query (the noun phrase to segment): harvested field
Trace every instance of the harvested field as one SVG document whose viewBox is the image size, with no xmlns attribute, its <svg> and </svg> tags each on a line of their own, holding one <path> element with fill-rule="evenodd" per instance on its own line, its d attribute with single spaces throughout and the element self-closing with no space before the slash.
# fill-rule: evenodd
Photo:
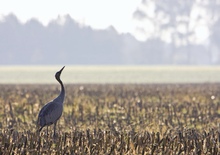
<svg viewBox="0 0 220 155">
<path fill-rule="evenodd" d="M 59 86 L 55 85 L 0 85 L 0 154 L 146 154 L 181 155 L 186 154 L 217 155 L 220 151 L 220 84 L 141 84 L 137 85 L 133 84 L 118 85 L 110 84 L 106 85 L 86 84 L 66 84 L 66 95 L 63 114 L 58 122 L 57 129 L 57 138 L 54 139 L 52 135 L 53 126 L 49 126 L 49 133 L 47 136 L 45 127 L 40 134 L 36 132 L 36 123 L 38 112 L 44 104 L 51 100 L 59 94 Z"/>
</svg>

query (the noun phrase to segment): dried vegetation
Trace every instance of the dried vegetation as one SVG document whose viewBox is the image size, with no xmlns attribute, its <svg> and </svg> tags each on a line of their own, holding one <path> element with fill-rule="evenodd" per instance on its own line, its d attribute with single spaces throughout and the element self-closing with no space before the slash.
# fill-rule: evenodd
<svg viewBox="0 0 220 155">
<path fill-rule="evenodd" d="M 52 127 L 49 127 L 49 135 L 46 134 L 46 127 L 39 135 L 36 131 L 36 122 L 38 113 L 40 109 L 46 102 L 55 97 L 59 92 L 59 87 L 55 85 L 0 85 L 0 154 L 126 154 L 151 154 L 172 155 L 180 154 L 217 155 L 220 151 L 220 84 L 188 84 L 174 85 L 150 84 L 148 85 L 66 85 L 66 96 L 63 114 L 58 124 L 58 136 L 54 139 L 52 135 Z"/>
</svg>

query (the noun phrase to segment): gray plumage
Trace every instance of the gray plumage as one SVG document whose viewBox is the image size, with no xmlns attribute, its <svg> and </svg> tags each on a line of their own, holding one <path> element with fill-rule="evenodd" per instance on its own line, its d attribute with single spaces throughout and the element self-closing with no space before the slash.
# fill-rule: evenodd
<svg viewBox="0 0 220 155">
<path fill-rule="evenodd" d="M 58 97 L 56 98 L 52 101 L 46 104 L 40 111 L 38 117 L 38 125 L 40 128 L 39 127 L 39 132 L 44 128 L 42 127 L 48 126 L 54 124 L 54 135 L 55 137 L 56 128 L 56 124 L 60 117 L 61 117 L 63 110 L 63 105 L 65 94 L 65 90 L 62 81 L 60 80 L 60 76 L 65 66 L 60 70 L 55 75 L 56 80 L 60 83 L 61 87 L 61 91 Z"/>
</svg>

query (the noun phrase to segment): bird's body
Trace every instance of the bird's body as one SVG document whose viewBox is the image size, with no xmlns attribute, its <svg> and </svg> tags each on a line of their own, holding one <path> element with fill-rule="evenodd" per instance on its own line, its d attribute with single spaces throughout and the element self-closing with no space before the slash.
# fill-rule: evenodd
<svg viewBox="0 0 220 155">
<path fill-rule="evenodd" d="M 54 135 L 55 137 L 56 128 L 56 124 L 60 117 L 61 117 L 63 110 L 63 105 L 65 94 L 65 90 L 62 81 L 60 79 L 60 75 L 65 66 L 62 69 L 55 74 L 55 77 L 60 84 L 61 86 L 61 91 L 58 97 L 53 100 L 45 105 L 43 107 L 40 111 L 38 116 L 38 120 L 39 132 L 41 131 L 43 127 L 48 126 L 54 124 Z"/>
</svg>

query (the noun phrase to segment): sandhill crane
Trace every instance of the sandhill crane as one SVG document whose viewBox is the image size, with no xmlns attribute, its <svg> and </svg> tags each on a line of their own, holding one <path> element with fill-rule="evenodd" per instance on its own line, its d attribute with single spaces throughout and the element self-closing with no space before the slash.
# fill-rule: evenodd
<svg viewBox="0 0 220 155">
<path fill-rule="evenodd" d="M 60 70 L 55 75 L 56 80 L 60 83 L 61 87 L 61 91 L 58 97 L 51 101 L 45 105 L 43 107 L 40 111 L 38 116 L 38 120 L 37 123 L 40 128 L 39 127 L 39 132 L 44 128 L 42 127 L 48 126 L 54 124 L 54 132 L 53 136 L 55 137 L 56 129 L 56 124 L 60 117 L 61 117 L 63 110 L 63 105 L 65 94 L 65 90 L 62 81 L 60 80 L 60 76 L 65 66 Z"/>
</svg>

